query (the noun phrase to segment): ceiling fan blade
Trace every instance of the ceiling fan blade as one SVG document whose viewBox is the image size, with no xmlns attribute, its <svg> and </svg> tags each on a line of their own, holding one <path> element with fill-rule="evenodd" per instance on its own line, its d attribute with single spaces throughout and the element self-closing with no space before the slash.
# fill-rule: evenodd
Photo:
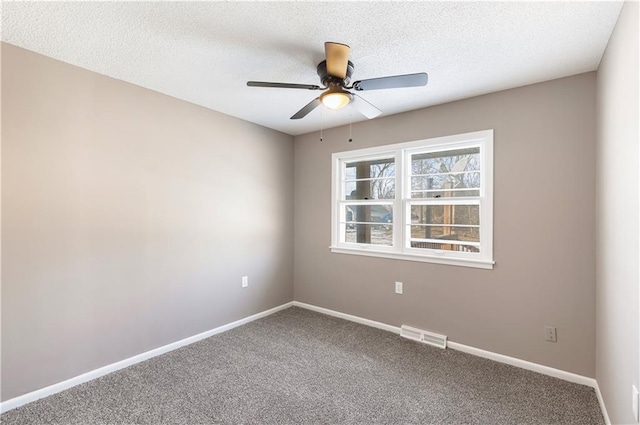
<svg viewBox="0 0 640 425">
<path fill-rule="evenodd" d="M 246 86 L 253 87 L 258 87 L 281 88 L 290 88 L 299 89 L 318 90 L 322 87 L 315 85 L 286 83 L 268 82 L 252 81 L 248 81 Z"/>
<path fill-rule="evenodd" d="M 367 118 L 371 119 L 376 117 L 382 113 L 379 109 L 361 97 L 353 93 L 353 99 L 351 103 L 355 109 Z"/>
<path fill-rule="evenodd" d="M 427 73 L 416 73 L 414 74 L 410 74 L 376 78 L 358 81 L 353 84 L 353 89 L 358 91 L 399 88 L 425 86 L 428 81 L 428 77 Z"/>
<path fill-rule="evenodd" d="M 309 103 L 293 115 L 290 119 L 300 119 L 304 117 L 321 104 L 320 98 L 318 97 Z"/>
<path fill-rule="evenodd" d="M 325 51 L 327 72 L 331 75 L 342 79 L 346 78 L 348 61 L 350 49 L 348 45 L 330 42 L 325 42 Z"/>
</svg>

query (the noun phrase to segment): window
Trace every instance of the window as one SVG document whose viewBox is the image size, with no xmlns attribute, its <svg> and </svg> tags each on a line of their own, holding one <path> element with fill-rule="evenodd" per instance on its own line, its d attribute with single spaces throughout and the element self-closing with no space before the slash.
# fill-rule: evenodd
<svg viewBox="0 0 640 425">
<path fill-rule="evenodd" d="M 332 252 L 373 256 L 484 268 L 493 268 L 492 240 L 493 130 L 470 133 L 333 154 L 332 199 Z"/>
</svg>

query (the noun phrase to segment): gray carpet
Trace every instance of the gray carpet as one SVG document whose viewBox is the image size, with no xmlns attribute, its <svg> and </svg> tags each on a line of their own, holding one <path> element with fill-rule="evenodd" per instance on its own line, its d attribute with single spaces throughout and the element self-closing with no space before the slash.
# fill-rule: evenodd
<svg viewBox="0 0 640 425">
<path fill-rule="evenodd" d="M 404 339 L 391 333 L 297 308 L 291 308 L 270 316 L 13 410 L 0 416 L 2 424 L 397 424 L 604 424 L 603 418 L 593 389 L 452 350 L 442 350 Z"/>
</svg>

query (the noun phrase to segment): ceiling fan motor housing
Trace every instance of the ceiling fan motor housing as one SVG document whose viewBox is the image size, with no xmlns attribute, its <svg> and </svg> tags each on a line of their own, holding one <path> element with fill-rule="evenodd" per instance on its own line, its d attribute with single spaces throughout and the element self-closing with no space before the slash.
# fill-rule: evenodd
<svg viewBox="0 0 640 425">
<path fill-rule="evenodd" d="M 319 63 L 317 67 L 317 72 L 323 85 L 326 87 L 334 87 L 336 86 L 341 87 L 348 86 L 351 80 L 351 76 L 354 70 L 354 64 L 349 60 L 347 64 L 346 76 L 344 79 L 331 75 L 327 71 L 326 60 Z"/>
</svg>

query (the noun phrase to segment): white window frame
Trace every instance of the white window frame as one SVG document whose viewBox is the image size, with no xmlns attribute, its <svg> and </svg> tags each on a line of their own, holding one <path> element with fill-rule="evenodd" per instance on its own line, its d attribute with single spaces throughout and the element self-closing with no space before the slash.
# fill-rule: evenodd
<svg viewBox="0 0 640 425">
<path fill-rule="evenodd" d="M 488 269 L 492 269 L 494 264 L 493 257 L 493 129 L 475 132 L 382 146 L 336 153 L 332 154 L 331 237 L 330 251 L 334 253 L 359 255 Z M 445 151 L 471 147 L 480 147 L 481 175 L 479 197 L 459 197 L 439 199 L 431 198 L 411 198 L 410 156 L 416 153 Z M 463 252 L 410 247 L 409 235 L 411 220 L 410 204 L 447 204 L 478 204 L 480 208 L 480 252 Z M 393 205 L 393 246 L 387 246 L 369 244 L 340 242 L 343 206 L 350 204 L 382 204 L 387 202 Z M 371 160 L 391 157 L 395 158 L 395 199 L 366 201 L 360 200 L 347 200 L 344 191 L 344 180 L 345 164 L 349 162 Z"/>
</svg>

